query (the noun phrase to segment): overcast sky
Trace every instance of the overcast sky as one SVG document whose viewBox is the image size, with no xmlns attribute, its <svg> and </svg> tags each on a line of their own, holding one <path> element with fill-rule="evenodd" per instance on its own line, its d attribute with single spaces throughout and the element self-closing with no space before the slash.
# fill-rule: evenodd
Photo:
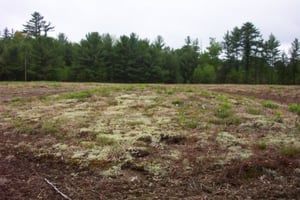
<svg viewBox="0 0 300 200">
<path fill-rule="evenodd" d="M 261 32 L 266 39 L 272 32 L 286 49 L 295 38 L 300 38 L 300 0 L 253 0 L 249 1 L 243 0 L 104 0 L 0 0 L 0 28 L 1 32 L 6 27 L 16 30 L 22 30 L 25 23 L 30 19 L 33 12 L 37 11 L 55 26 L 55 32 L 50 34 L 55 37 L 60 33 L 65 33 L 69 39 L 74 42 L 78 42 L 85 37 L 86 33 L 94 31 L 101 33 L 109 33 L 117 37 L 124 34 L 128 36 L 131 32 L 135 32 L 141 38 L 147 38 L 153 41 L 156 36 L 160 35 L 164 38 L 167 45 L 174 48 L 179 48 L 184 44 L 184 40 L 188 35 L 193 38 L 197 38 L 204 48 L 207 44 L 211 36 L 221 41 L 226 31 L 231 30 L 236 26 L 240 26 L 247 21 L 252 22 Z"/>
</svg>

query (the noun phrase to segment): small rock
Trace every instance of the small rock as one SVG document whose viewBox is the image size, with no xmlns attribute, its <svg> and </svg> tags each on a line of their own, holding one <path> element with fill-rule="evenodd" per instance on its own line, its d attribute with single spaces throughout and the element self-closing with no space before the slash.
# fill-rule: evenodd
<svg viewBox="0 0 300 200">
<path fill-rule="evenodd" d="M 138 177 L 136 176 L 132 177 L 130 179 L 131 182 L 136 182 L 138 179 Z"/>
</svg>

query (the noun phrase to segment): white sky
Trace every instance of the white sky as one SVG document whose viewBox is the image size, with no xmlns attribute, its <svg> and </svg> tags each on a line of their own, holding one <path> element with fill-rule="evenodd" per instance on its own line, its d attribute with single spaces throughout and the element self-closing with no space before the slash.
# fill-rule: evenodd
<svg viewBox="0 0 300 200">
<path fill-rule="evenodd" d="M 266 40 L 271 32 L 279 39 L 285 50 L 295 38 L 300 38 L 300 0 L 253 0 L 249 1 L 243 0 L 105 0 L 0 0 L 0 28 L 1 32 L 6 27 L 16 30 L 22 30 L 25 23 L 30 19 L 33 12 L 37 11 L 55 26 L 55 32 L 50 34 L 55 37 L 60 33 L 65 33 L 69 39 L 74 42 L 78 42 L 85 37 L 86 33 L 96 31 L 100 33 L 109 33 L 117 37 L 124 34 L 128 36 L 131 32 L 135 32 L 140 38 L 147 38 L 153 41 L 156 36 L 160 35 L 164 38 L 167 45 L 174 48 L 179 48 L 184 44 L 184 40 L 188 35 L 194 38 L 198 38 L 200 43 L 204 48 L 208 43 L 209 37 L 213 37 L 220 41 L 222 41 L 224 35 L 227 30 L 232 30 L 234 26 L 239 26 L 248 21 L 252 22 L 261 32 Z"/>
</svg>

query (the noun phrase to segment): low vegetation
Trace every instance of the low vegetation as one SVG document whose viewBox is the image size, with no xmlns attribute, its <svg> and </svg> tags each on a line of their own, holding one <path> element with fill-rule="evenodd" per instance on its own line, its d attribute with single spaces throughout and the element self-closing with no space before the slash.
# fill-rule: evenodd
<svg viewBox="0 0 300 200">
<path fill-rule="evenodd" d="M 289 107 L 289 111 L 296 113 L 299 115 L 300 115 L 300 104 L 294 103 L 292 104 L 290 104 Z"/>
<path fill-rule="evenodd" d="M 236 194 L 246 198 L 245 193 L 255 196 L 253 191 L 262 187 L 272 196 L 271 192 L 278 184 L 292 189 L 288 191 L 297 190 L 296 180 L 300 177 L 297 171 L 300 167 L 295 160 L 299 158 L 299 123 L 298 104 L 283 104 L 273 99 L 269 99 L 269 88 L 265 86 L 255 86 L 265 92 L 265 99 L 257 100 L 263 92 L 253 93 L 248 96 L 238 92 L 232 93 L 237 86 L 193 85 L 109 84 L 83 83 L 58 83 L 55 87 L 49 83 L 32 83 L 18 84 L 10 83 L 0 85 L 3 94 L 0 98 L 0 131 L 1 145 L 0 150 L 1 168 L 8 166 L 13 169 L 11 154 L 19 158 L 22 152 L 22 158 L 34 162 L 34 169 L 41 167 L 43 171 L 48 170 L 47 177 L 53 180 L 75 199 L 85 198 L 96 199 L 100 197 L 88 191 L 101 186 L 106 193 L 102 195 L 110 199 L 122 199 L 125 194 L 134 196 L 138 193 L 141 197 L 166 199 L 165 192 L 170 196 L 180 198 L 182 190 L 186 196 L 207 195 L 212 198 L 221 197 L 218 192 L 225 191 L 226 195 Z M 278 92 L 295 90 L 299 91 L 299 87 L 283 86 Z M 60 180 L 55 177 L 69 177 L 64 179 L 69 186 L 59 185 Z M 287 183 L 279 177 L 289 178 L 295 182 Z M 248 86 L 238 86 L 239 91 L 245 88 L 252 91 Z M 259 184 L 263 179 L 271 183 L 266 185 Z M 25 168 L 22 173 L 34 175 Z M 258 198 L 266 193 L 257 191 Z M 210 187 L 209 191 L 200 184 L 204 184 Z M 115 186 L 120 193 L 113 193 Z M 235 185 L 243 185 L 242 189 Z M 121 189 L 124 185 L 128 189 Z M 130 190 L 136 192 L 131 195 Z M 78 189 L 77 184 L 83 187 Z M 290 170 L 287 175 L 286 168 Z M 221 88 L 222 92 L 216 91 Z M 71 170 L 67 173 L 62 171 Z M 262 156 L 265 161 L 261 161 Z"/>
</svg>

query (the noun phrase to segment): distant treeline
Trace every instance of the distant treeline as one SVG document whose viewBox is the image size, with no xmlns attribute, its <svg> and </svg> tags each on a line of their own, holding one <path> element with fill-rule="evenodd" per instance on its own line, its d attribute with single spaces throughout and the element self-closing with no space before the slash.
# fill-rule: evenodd
<svg viewBox="0 0 300 200">
<path fill-rule="evenodd" d="M 141 39 L 135 34 L 125 35 L 115 38 L 108 34 L 101 35 L 97 32 L 88 33 L 79 43 L 71 43 L 63 33 L 59 34 L 57 38 L 48 37 L 47 33 L 55 28 L 47 23 L 39 13 L 35 12 L 22 31 L 9 31 L 6 27 L 1 35 L 0 44 L 0 81 L 21 81 L 25 80 L 32 81 L 38 80 L 57 81 L 105 82 L 140 83 L 239 83 L 262 84 L 300 84 L 300 44 L 297 38 L 292 43 L 288 54 L 279 50 L 280 43 L 272 33 L 267 40 L 263 40 L 260 32 L 252 23 L 248 22 L 225 33 L 223 41 L 219 42 L 212 38 L 208 47 L 204 50 L 200 50 L 198 40 L 187 37 L 184 46 L 178 49 L 172 49 L 165 44 L 163 38 L 159 35 L 152 43 L 147 39 Z"/>
</svg>

